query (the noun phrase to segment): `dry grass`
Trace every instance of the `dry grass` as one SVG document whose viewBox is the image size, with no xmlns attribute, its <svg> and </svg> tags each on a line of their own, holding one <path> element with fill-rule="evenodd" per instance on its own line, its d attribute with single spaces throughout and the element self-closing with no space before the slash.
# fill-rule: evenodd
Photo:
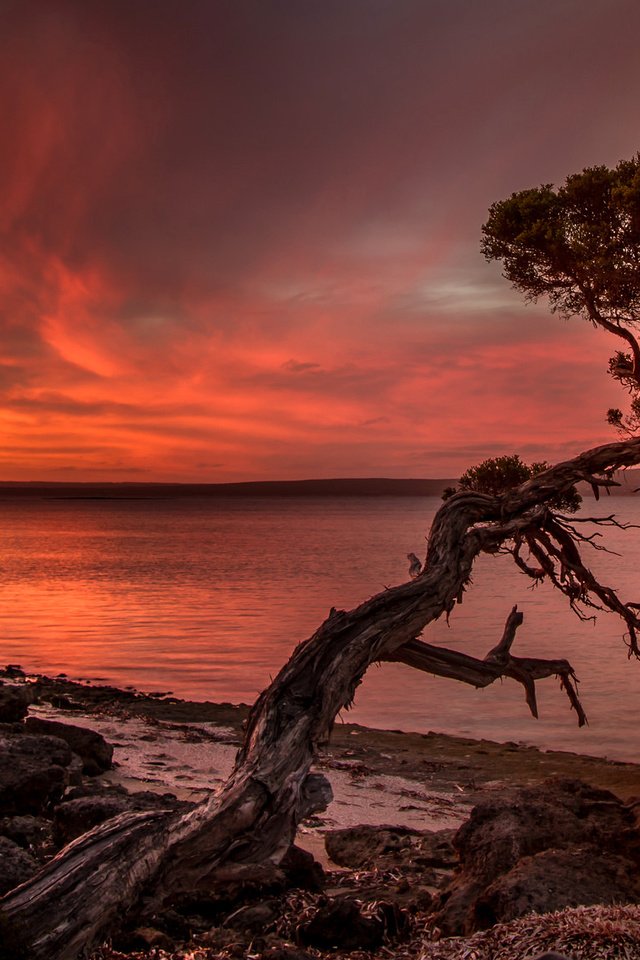
<svg viewBox="0 0 640 960">
<path fill-rule="evenodd" d="M 532 915 L 494 927 L 469 938 L 450 938 L 424 947 L 418 960 L 527 960 L 546 950 L 552 949 L 565 953 L 574 960 L 640 960 L 640 907 L 635 905 L 614 907 L 602 906 L 580 907 L 543 915 Z"/>
<path fill-rule="evenodd" d="M 306 952 L 315 958 L 331 958 L 335 960 L 444 960 L 529 960 L 545 950 L 553 949 L 565 953 L 573 960 L 640 960 L 640 906 L 633 905 L 614 907 L 580 907 L 544 915 L 533 915 L 491 928 L 468 938 L 449 938 L 430 943 L 417 930 L 410 939 L 397 943 L 391 943 L 373 955 L 362 951 L 324 953 L 307 948 Z M 254 960 L 262 956 L 263 947 L 229 943 L 226 948 L 188 945 L 171 954 L 161 950 L 124 955 L 104 948 L 95 955 L 95 960 L 204 960 L 234 960 L 241 957 Z"/>
</svg>

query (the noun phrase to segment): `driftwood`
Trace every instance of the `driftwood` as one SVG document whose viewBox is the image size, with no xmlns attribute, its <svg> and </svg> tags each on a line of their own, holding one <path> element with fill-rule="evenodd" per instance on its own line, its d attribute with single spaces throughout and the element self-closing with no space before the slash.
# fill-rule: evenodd
<svg viewBox="0 0 640 960">
<path fill-rule="evenodd" d="M 624 620 L 630 653 L 637 654 L 638 605 L 622 602 L 612 588 L 600 585 L 581 560 L 580 545 L 595 542 L 577 524 L 549 509 L 547 504 L 577 481 L 586 480 L 597 490 L 615 485 L 612 471 L 640 463 L 640 438 L 602 446 L 540 473 L 517 488 L 495 497 L 477 493 L 457 493 L 442 505 L 432 525 L 424 568 L 417 578 L 377 594 L 350 612 L 334 610 L 311 638 L 300 644 L 269 687 L 260 695 L 249 716 L 245 739 L 231 776 L 219 792 L 186 814 L 158 812 L 123 814 L 74 841 L 30 881 L 8 894 L 0 903 L 4 918 L 21 930 L 35 960 L 74 960 L 101 942 L 128 909 L 143 901 L 159 908 L 169 897 L 201 887 L 213 876 L 240 877 L 254 873 L 256 863 L 278 862 L 293 840 L 299 819 L 327 804 L 331 792 L 323 777 L 309 773 L 315 754 L 327 740 L 338 712 L 350 705 L 364 673 L 373 662 L 392 660 L 480 687 L 504 676 L 522 683 L 531 712 L 536 715 L 535 681 L 557 674 L 581 725 L 586 719 L 578 697 L 574 670 L 567 661 L 512 657 L 511 649 L 522 615 L 514 608 L 508 616 L 502 640 L 481 660 L 423 642 L 418 637 L 431 622 L 450 613 L 461 600 L 475 559 L 482 552 L 509 552 L 524 574 L 535 580 L 546 579 L 563 592 L 578 615 L 587 616 L 590 607 L 614 610 Z M 609 516 L 593 522 L 604 525 L 617 522 Z"/>
</svg>

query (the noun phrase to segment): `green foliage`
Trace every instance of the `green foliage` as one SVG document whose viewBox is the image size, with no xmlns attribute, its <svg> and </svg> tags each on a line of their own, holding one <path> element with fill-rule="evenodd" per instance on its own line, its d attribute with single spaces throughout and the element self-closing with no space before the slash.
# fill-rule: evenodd
<svg viewBox="0 0 640 960">
<path fill-rule="evenodd" d="M 460 489 L 495 495 L 503 492 L 524 482 L 532 476 L 533 468 L 526 465 L 517 454 L 487 459 L 478 465 L 470 468 L 460 477 L 459 482 Z"/>
<path fill-rule="evenodd" d="M 515 193 L 509 198 L 492 205 L 483 232 L 482 249 L 486 259 L 503 261 L 505 277 L 530 300 L 546 294 L 554 308 L 567 315 L 581 314 L 597 323 L 596 314 L 614 323 L 631 324 L 640 321 L 640 158 L 639 154 L 631 160 L 622 162 L 612 170 L 604 166 L 591 167 L 569 177 L 558 190 L 549 184 Z"/>
<path fill-rule="evenodd" d="M 483 227 L 482 250 L 488 261 L 502 260 L 504 276 L 530 301 L 546 294 L 553 310 L 567 317 L 579 315 L 622 340 L 632 353 L 617 352 L 609 361 L 609 373 L 635 396 L 640 395 L 640 346 L 635 336 L 640 323 L 640 153 L 630 160 L 621 161 L 614 169 L 597 165 L 570 176 L 557 189 L 550 184 L 518 192 L 490 207 L 488 220 Z M 627 434 L 640 431 L 640 403 L 625 417 L 617 407 L 607 413 L 607 421 Z"/>
<path fill-rule="evenodd" d="M 507 455 L 488 459 L 469 469 L 459 478 L 459 491 L 473 491 L 495 496 L 521 484 L 532 477 L 549 468 L 549 464 L 544 461 L 526 465 L 517 454 L 511 456 Z M 550 502 L 551 507 L 567 512 L 575 512 L 583 500 L 574 486 Z M 443 499 L 447 499 L 458 491 L 449 487 L 443 492 Z"/>
</svg>

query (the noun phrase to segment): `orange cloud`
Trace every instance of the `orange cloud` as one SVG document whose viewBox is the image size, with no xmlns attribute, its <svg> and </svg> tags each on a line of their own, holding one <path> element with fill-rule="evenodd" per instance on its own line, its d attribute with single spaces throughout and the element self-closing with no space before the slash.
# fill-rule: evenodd
<svg viewBox="0 0 640 960">
<path fill-rule="evenodd" d="M 499 4 L 499 18 L 471 5 L 462 18 L 433 4 L 393 3 L 365 13 L 360 3 L 320 7 L 316 14 L 255 3 L 249 20 L 207 4 L 193 4 L 178 18 L 173 3 L 157 0 L 151 17 L 137 4 L 44 3 L 22 0 L 5 17 L 6 52 L 0 67 L 0 104 L 13 130 L 0 153 L 3 206 L 0 212 L 0 423 L 2 476 L 11 479 L 92 479 L 221 480 L 329 475 L 457 475 L 472 461 L 503 451 L 550 459 L 608 438 L 603 411 L 621 400 L 604 373 L 610 348 L 604 337 L 580 322 L 565 324 L 540 307 L 524 307 L 478 253 L 479 228 L 490 202 L 520 187 L 559 176 L 588 162 L 612 162 L 635 151 L 640 69 L 634 47 L 640 8 L 622 0 L 620 19 L 571 0 L 560 10 L 543 0 L 555 23 L 550 36 L 544 14 Z M 609 78 L 604 92 L 593 63 Z"/>
</svg>

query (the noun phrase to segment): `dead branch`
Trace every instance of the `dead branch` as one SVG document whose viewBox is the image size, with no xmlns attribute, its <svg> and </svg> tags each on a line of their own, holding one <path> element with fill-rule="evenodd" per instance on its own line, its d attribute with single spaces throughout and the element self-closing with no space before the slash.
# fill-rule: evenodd
<svg viewBox="0 0 640 960">
<path fill-rule="evenodd" d="M 525 689 L 526 701 L 533 716 L 538 717 L 535 681 L 556 675 L 561 679 L 561 686 L 568 694 L 572 707 L 577 713 L 579 726 L 583 726 L 588 720 L 577 694 L 575 671 L 567 660 L 551 660 L 513 657 L 510 652 L 517 629 L 523 621 L 523 614 L 514 606 L 506 621 L 503 636 L 498 644 L 481 660 L 460 652 L 434 646 L 419 640 L 410 641 L 386 659 L 407 664 L 412 667 L 437 676 L 445 677 L 469 684 L 477 688 L 485 687 L 502 677 L 509 677 L 521 683 Z"/>
</svg>

